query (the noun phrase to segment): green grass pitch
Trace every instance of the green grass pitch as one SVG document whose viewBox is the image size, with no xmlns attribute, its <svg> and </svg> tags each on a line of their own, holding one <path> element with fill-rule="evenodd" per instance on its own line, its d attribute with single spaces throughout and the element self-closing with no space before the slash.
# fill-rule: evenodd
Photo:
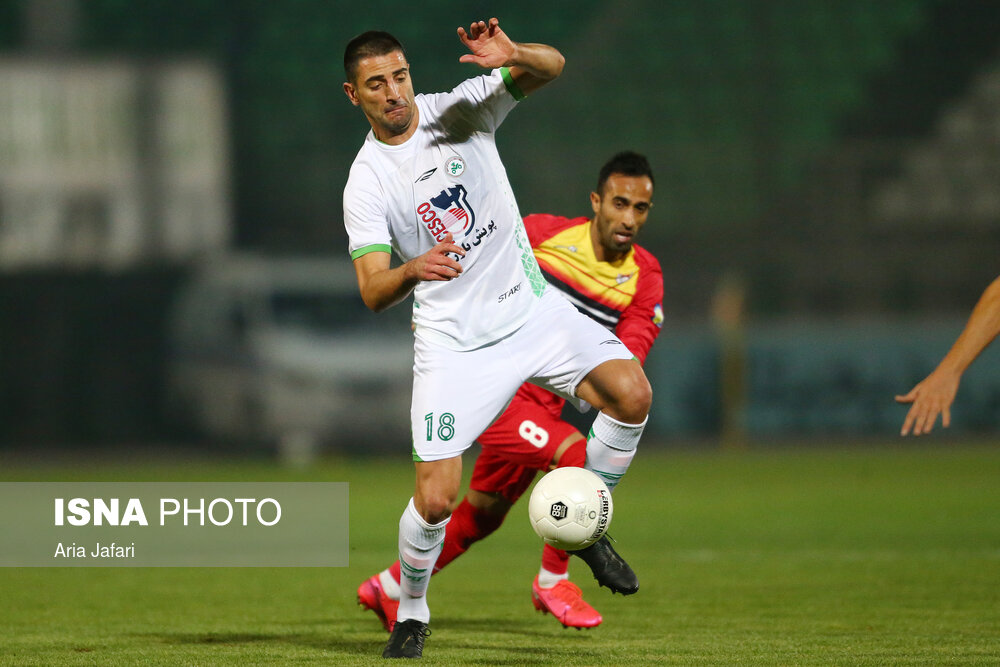
<svg viewBox="0 0 1000 667">
<path fill-rule="evenodd" d="M 939 440 L 932 445 L 929 440 L 876 445 L 786 447 L 733 452 L 644 448 L 615 496 L 616 509 L 611 532 L 641 578 L 640 592 L 626 599 L 598 588 L 581 562 L 573 562 L 570 573 L 604 617 L 604 625 L 589 631 L 568 630 L 532 609 L 529 592 L 541 548 L 526 521 L 526 500 L 519 503 L 505 526 L 434 578 L 429 596 L 433 617 L 424 662 L 446 665 L 1000 665 L 1000 448 L 995 443 L 959 445 Z M 129 465 L 106 463 L 36 466 L 0 459 L 1 480 L 234 481 L 346 481 L 350 483 L 351 563 L 347 568 L 0 568 L 0 665 L 378 665 L 385 635 L 374 616 L 355 606 L 356 585 L 394 559 L 397 520 L 414 484 L 406 450 L 393 460 L 330 460 L 306 472 L 293 472 L 263 462 Z"/>
</svg>

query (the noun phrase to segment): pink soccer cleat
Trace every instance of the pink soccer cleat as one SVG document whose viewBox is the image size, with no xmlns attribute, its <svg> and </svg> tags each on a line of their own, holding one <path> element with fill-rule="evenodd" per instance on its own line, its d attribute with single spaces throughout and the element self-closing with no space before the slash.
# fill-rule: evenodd
<svg viewBox="0 0 1000 667">
<path fill-rule="evenodd" d="M 568 580 L 563 580 L 551 588 L 541 588 L 538 584 L 537 575 L 532 585 L 532 600 L 536 609 L 545 613 L 551 613 L 564 627 L 589 628 L 598 626 L 603 620 L 601 616 L 593 607 L 583 600 L 581 589 Z"/>
<path fill-rule="evenodd" d="M 392 600 L 382 588 L 378 573 L 365 581 L 358 587 L 357 596 L 359 605 L 364 609 L 372 610 L 378 616 L 387 632 L 391 632 L 396 621 L 399 604 L 399 600 Z"/>
</svg>

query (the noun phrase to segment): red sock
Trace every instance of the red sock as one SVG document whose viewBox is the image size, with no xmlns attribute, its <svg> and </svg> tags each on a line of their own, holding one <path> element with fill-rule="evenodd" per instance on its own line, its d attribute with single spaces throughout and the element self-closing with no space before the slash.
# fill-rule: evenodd
<svg viewBox="0 0 1000 667">
<path fill-rule="evenodd" d="M 547 544 L 543 546 L 542 567 L 549 572 L 559 575 L 567 573 L 569 565 L 569 554 L 565 551 L 557 549 Z"/>
<path fill-rule="evenodd" d="M 549 572 L 559 575 L 567 573 L 569 565 L 569 554 L 565 551 L 557 549 L 546 544 L 543 549 L 542 567 Z M 586 460 L 586 440 L 579 440 L 566 450 L 560 457 L 556 465 L 557 468 L 566 467 L 584 467 Z"/>
<path fill-rule="evenodd" d="M 436 562 L 434 569 L 435 573 L 466 552 L 472 544 L 486 537 L 496 530 L 503 522 L 505 515 L 494 515 L 476 510 L 464 497 L 460 504 L 452 514 L 446 529 L 445 539 L 442 551 Z"/>
<path fill-rule="evenodd" d="M 498 516 L 478 511 L 464 498 L 452 514 L 446 529 L 445 539 L 442 551 L 434 565 L 434 574 L 467 551 L 472 544 L 486 537 L 497 529 L 503 522 L 505 515 Z M 400 566 L 398 560 L 389 569 L 389 573 L 396 581 L 400 581 Z"/>
</svg>

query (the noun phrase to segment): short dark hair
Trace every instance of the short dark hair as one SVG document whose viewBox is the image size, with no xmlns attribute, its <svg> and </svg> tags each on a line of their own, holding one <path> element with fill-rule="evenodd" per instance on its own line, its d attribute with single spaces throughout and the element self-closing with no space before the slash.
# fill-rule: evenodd
<svg viewBox="0 0 1000 667">
<path fill-rule="evenodd" d="M 604 164 L 599 173 L 596 192 L 602 194 L 605 183 L 612 174 L 621 174 L 627 176 L 639 177 L 646 176 L 655 185 L 652 169 L 646 157 L 632 151 L 624 151 L 617 154 Z"/>
<path fill-rule="evenodd" d="M 368 31 L 353 38 L 346 46 L 344 56 L 344 69 L 348 81 L 353 83 L 356 76 L 359 63 L 363 58 L 386 55 L 395 51 L 400 51 L 406 59 L 405 51 L 399 40 L 389 33 L 382 31 Z"/>
</svg>

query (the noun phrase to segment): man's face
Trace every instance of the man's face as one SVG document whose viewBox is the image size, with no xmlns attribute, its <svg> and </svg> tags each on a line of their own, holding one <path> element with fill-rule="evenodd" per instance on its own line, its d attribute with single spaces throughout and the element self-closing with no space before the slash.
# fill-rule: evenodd
<svg viewBox="0 0 1000 667">
<path fill-rule="evenodd" d="M 360 60 L 354 81 L 345 83 L 343 88 L 353 105 L 359 106 L 369 120 L 378 139 L 385 141 L 408 133 L 412 128 L 415 116 L 414 93 L 409 73 L 409 67 L 402 52 L 394 51 L 386 55 L 367 57 Z"/>
<path fill-rule="evenodd" d="M 592 192 L 591 199 L 594 217 L 591 233 L 595 251 L 600 261 L 612 261 L 622 258 L 631 248 L 635 237 L 645 222 L 652 204 L 653 184 L 647 176 L 636 177 L 619 174 L 611 174 L 605 182 L 602 193 Z"/>
</svg>

